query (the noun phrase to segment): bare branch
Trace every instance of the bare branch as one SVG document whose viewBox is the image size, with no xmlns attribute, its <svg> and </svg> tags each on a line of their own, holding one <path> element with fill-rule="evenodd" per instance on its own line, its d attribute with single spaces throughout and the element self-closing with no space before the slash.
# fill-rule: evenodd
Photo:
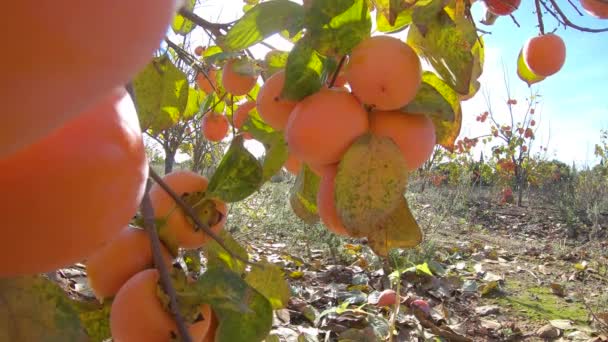
<svg viewBox="0 0 608 342">
<path fill-rule="evenodd" d="M 543 36 L 545 33 L 544 26 L 541 9 L 540 6 L 540 0 L 533 0 L 535 1 L 535 5 L 537 17 L 540 32 Z"/>
<path fill-rule="evenodd" d="M 184 342 L 193 342 L 183 317 L 179 311 L 176 292 L 171 282 L 169 271 L 164 262 L 161 250 L 162 246 L 155 225 L 154 212 L 149 195 L 149 190 L 151 186 L 151 181 L 147 182 L 146 190 L 141 205 L 141 209 L 144 221 L 144 227 L 150 238 L 153 254 L 155 266 L 159 272 L 161 285 L 164 291 L 169 297 L 170 302 L 169 307 L 175 319 L 178 330 L 181 337 Z"/>
<path fill-rule="evenodd" d="M 608 28 L 596 29 L 584 27 L 575 24 L 570 21 L 569 19 L 561 9 L 555 0 L 549 0 L 552 6 L 559 15 L 563 21 L 565 25 L 578 30 L 580 31 L 594 33 L 604 32 L 608 32 Z"/>
</svg>

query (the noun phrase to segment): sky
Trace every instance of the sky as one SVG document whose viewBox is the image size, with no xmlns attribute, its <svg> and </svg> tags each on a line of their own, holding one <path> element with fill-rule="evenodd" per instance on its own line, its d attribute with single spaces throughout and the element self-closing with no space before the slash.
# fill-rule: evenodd
<svg viewBox="0 0 608 342">
<path fill-rule="evenodd" d="M 593 156 L 594 144 L 599 143 L 600 129 L 608 129 L 608 32 L 600 33 L 581 32 L 570 28 L 558 27 L 554 18 L 547 14 L 544 18 L 545 32 L 555 31 L 564 41 L 566 46 L 566 62 L 559 72 L 532 86 L 532 91 L 541 94 L 541 102 L 536 111 L 538 127 L 532 153 L 537 152 L 541 145 L 548 148 L 544 155 L 549 159 L 558 159 L 569 164 L 575 163 L 577 167 L 592 166 L 599 161 Z M 474 137 L 489 133 L 488 127 L 475 121 L 475 117 L 487 109 L 485 93 L 499 119 L 507 109 L 506 102 L 508 98 L 505 89 L 505 74 L 513 98 L 517 99 L 519 104 L 515 106 L 516 114 L 518 107 L 524 110 L 524 101 L 531 91 L 527 84 L 517 78 L 516 67 L 517 58 L 521 48 L 529 38 L 538 35 L 539 31 L 533 1 L 524 0 L 519 8 L 514 14 L 521 27 L 517 27 L 510 17 L 500 17 L 493 26 L 486 26 L 479 23 L 484 14 L 484 5 L 480 0 L 473 4 L 472 12 L 479 29 L 492 32 L 483 35 L 485 44 L 485 62 L 480 81 L 482 89 L 471 99 L 462 103 L 463 111 L 463 123 L 460 137 Z M 195 13 L 210 21 L 219 22 L 230 22 L 242 16 L 243 0 L 203 0 L 195 9 Z M 600 20 L 587 15 L 581 16 L 565 1 L 558 1 L 574 23 L 583 26 L 595 28 L 608 27 L 608 20 Z M 266 41 L 279 49 L 288 50 L 291 45 L 277 35 Z M 193 39 L 206 45 L 208 39 L 198 27 L 192 34 Z M 251 49 L 256 58 L 262 58 L 270 49 L 259 45 Z M 261 153 L 261 147 L 254 142 L 248 142 L 248 147 L 256 154 Z M 402 38 L 406 37 L 407 31 L 395 35 Z M 480 154 L 481 146 L 475 153 Z"/>
</svg>

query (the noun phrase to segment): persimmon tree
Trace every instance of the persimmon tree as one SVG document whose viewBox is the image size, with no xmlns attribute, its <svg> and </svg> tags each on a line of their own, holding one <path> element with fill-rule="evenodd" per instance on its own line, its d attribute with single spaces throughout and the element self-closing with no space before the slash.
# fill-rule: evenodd
<svg viewBox="0 0 608 342">
<path fill-rule="evenodd" d="M 367 0 L 304 1 L 304 6 L 288 0 L 246 1 L 243 16 L 231 23 L 211 23 L 195 13 L 196 0 L 179 2 L 159 1 L 104 2 L 94 5 L 14 1 L 6 6 L 8 27 L 19 27 L 19 35 L 9 31 L 7 43 L 21 54 L 3 54 L 1 65 L 6 117 L 0 140 L 0 177 L 9 205 L 3 206 L 6 234 L 2 244 L 0 294 L 14 324 L 0 330 L 0 339 L 14 340 L 81 340 L 84 333 L 73 309 L 53 284 L 36 275 L 92 259 L 130 224 L 144 229 L 150 244 L 154 268 L 148 259 L 132 267 L 112 267 L 123 258 L 110 256 L 106 269 L 94 269 L 95 279 L 129 279 L 106 294 L 113 296 L 98 308 L 96 324 L 87 326 L 87 333 L 92 339 L 179 340 L 255 341 L 264 339 L 272 327 L 272 311 L 286 306 L 290 292 L 280 268 L 265 261 L 252 262 L 246 250 L 224 228 L 228 206 L 252 195 L 289 161 L 290 169 L 298 172 L 289 200 L 295 214 L 306 222 L 324 221 L 330 231 L 355 238 L 366 238 L 375 254 L 386 257 L 391 249 L 417 246 L 424 236 L 404 196 L 409 174 L 429 158 L 435 145 L 453 151 L 463 121 L 461 104 L 479 91 L 484 57 L 484 40 L 469 10 L 478 3 L 461 0 L 403 2 Z M 195 126 L 208 141 L 231 140 L 216 170 L 208 178 L 196 172 L 169 172 L 162 177 L 147 167 L 141 132 L 168 139 L 174 133 L 170 153 L 176 150 Z M 588 32 L 608 31 L 581 27 L 573 23 L 554 0 L 534 0 L 540 35 L 524 43 L 517 66 L 519 77 L 532 85 L 556 74 L 564 63 L 567 45 L 555 33 L 545 33 L 545 17 L 553 17 L 556 24 Z M 255 57 L 249 49 L 277 33 L 293 45 L 287 52 L 274 49 L 264 56 Z M 167 259 L 189 255 L 199 250 L 207 261 L 204 270 L 167 268 Z M 488 25 L 505 15 L 517 13 L 518 2 L 493 2 L 483 22 Z M 192 29 L 199 25 L 213 43 L 199 48 L 190 46 Z M 245 139 L 256 139 L 266 148 L 262 157 L 257 159 L 244 145 Z M 599 17 L 603 16 L 604 1 L 585 2 L 583 8 Z M 509 146 L 514 139 L 513 125 L 503 130 Z M 408 29 L 405 41 L 389 35 Z M 175 35 L 163 38 L 163 32 L 170 26 Z M 44 50 L 44 58 L 33 60 L 21 55 L 36 56 Z M 32 102 L 32 90 L 45 96 Z M 114 276 L 111 271 L 126 270 L 131 274 Z M 55 321 L 51 326 L 35 325 L 40 321 Z M 415 142 L 403 136 L 403 132 L 418 138 Z M 70 171 L 63 175 L 58 164 Z M 423 70 L 421 59 L 431 66 Z M 108 98 L 115 91 L 121 98 Z M 48 157 L 42 167 L 37 161 Z"/>
</svg>

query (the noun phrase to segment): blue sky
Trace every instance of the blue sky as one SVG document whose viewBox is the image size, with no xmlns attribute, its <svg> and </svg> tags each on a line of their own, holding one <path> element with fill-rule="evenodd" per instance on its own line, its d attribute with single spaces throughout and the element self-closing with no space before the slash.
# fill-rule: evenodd
<svg viewBox="0 0 608 342">
<path fill-rule="evenodd" d="M 542 96 L 542 103 L 537 112 L 539 128 L 532 152 L 536 152 L 540 145 L 548 147 L 547 158 L 556 158 L 570 164 L 574 161 L 577 166 L 594 165 L 597 161 L 593 154 L 594 145 L 599 142 L 600 128 L 608 129 L 608 33 L 588 33 L 559 27 L 556 33 L 564 39 L 567 52 L 565 65 L 560 72 L 533 86 Z M 522 27 L 517 27 L 509 17 L 500 17 L 492 27 L 478 24 L 478 28 L 492 32 L 485 36 L 485 66 L 480 81 L 485 92 L 489 94 L 493 109 L 499 113 L 501 108 L 506 111 L 506 96 L 502 69 L 505 67 L 512 96 L 522 103 L 524 98 L 530 94 L 528 86 L 516 76 L 516 62 L 520 50 L 527 39 L 538 34 L 537 21 L 533 1 L 524 0 L 514 15 Z M 194 11 L 206 19 L 218 22 L 233 21 L 242 15 L 243 0 L 204 0 Z M 475 116 L 486 110 L 486 102 L 481 90 L 475 97 L 463 103 L 463 122 L 461 137 L 472 137 L 487 133 L 484 126 L 475 121 Z M 573 10 L 568 2 L 558 0 L 573 22 L 579 25 L 597 28 L 608 27 L 608 20 L 599 20 L 588 15 L 580 16 Z M 473 4 L 472 11 L 477 23 L 483 17 L 484 5 L 480 0 Z M 268 42 L 281 49 L 289 49 L 289 44 L 279 37 L 273 36 Z M 549 15 L 544 15 L 545 29 L 548 33 L 557 27 L 557 22 Z M 262 58 L 269 49 L 262 46 L 257 46 L 251 49 L 256 57 Z M 200 37 L 201 43 L 208 42 L 198 28 L 192 37 Z M 256 150 L 262 148 L 251 141 L 249 148 Z M 406 32 L 398 35 L 404 37 Z"/>
</svg>

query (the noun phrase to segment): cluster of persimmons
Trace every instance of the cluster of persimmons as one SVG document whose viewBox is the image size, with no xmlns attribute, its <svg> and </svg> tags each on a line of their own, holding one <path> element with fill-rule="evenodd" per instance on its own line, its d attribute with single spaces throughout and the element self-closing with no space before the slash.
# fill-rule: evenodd
<svg viewBox="0 0 608 342">
<path fill-rule="evenodd" d="M 8 34 L 6 44 L 19 53 L 4 53 L 0 58 L 3 122 L 0 126 L 0 186 L 5 199 L 0 207 L 2 222 L 0 245 L 0 279 L 49 272 L 81 262 L 86 264 L 91 287 L 98 298 L 113 298 L 111 313 L 111 329 L 115 341 L 171 341 L 177 334 L 176 324 L 157 294 L 159 274 L 154 267 L 150 240 L 144 230 L 129 225 L 136 213 L 146 190 L 149 170 L 136 109 L 124 86 L 152 60 L 176 11 L 176 0 L 122 1 L 111 0 L 80 5 L 15 1 L 3 9 L 11 15 L 3 19 L 6 27 L 20 27 L 19 35 Z M 192 228 L 187 232 L 189 223 L 168 195 L 154 184 L 150 194 L 157 218 L 163 225 L 165 239 L 185 248 L 200 246 L 208 241 L 208 237 Z M 208 305 L 201 305 L 201 314 L 188 323 L 194 341 L 212 341 L 217 320 Z M 195 207 L 213 230 L 218 231 L 225 224 L 225 203 L 211 199 L 198 198 Z M 179 191 L 204 191 L 207 185 L 205 177 L 187 173 L 165 175 L 165 181 Z M 163 246 L 164 261 L 170 266 L 174 256 Z"/>
<path fill-rule="evenodd" d="M 318 211 L 322 221 L 332 232 L 348 236 L 348 231 L 342 224 L 335 206 L 334 183 L 339 164 L 344 154 L 358 137 L 368 133 L 389 138 L 398 146 L 409 170 L 415 170 L 428 159 L 436 142 L 435 129 L 432 120 L 423 113 L 408 113 L 400 110 L 415 98 L 421 83 L 422 73 L 420 58 L 410 46 L 397 38 L 386 36 L 375 36 L 366 39 L 356 46 L 349 55 L 347 65 L 334 77 L 330 77 L 326 85 L 316 92 L 298 101 L 287 100 L 281 95 L 286 79 L 285 70 L 280 70 L 271 75 L 261 87 L 256 100 L 246 101 L 238 107 L 233 116 L 233 127 L 240 130 L 251 111 L 256 110 L 263 121 L 275 130 L 284 132 L 289 154 L 284 168 L 297 175 L 304 163 L 321 178 L 317 199 Z M 228 64 L 223 71 L 223 85 L 227 92 L 235 94 L 246 94 L 255 85 L 256 77 L 241 75 L 238 82 L 230 83 L 236 77 Z M 224 139 L 228 130 L 229 120 L 220 114 L 213 114 L 203 121 L 203 132 L 208 139 Z M 209 78 L 199 78 L 201 88 L 208 87 Z"/>
</svg>

